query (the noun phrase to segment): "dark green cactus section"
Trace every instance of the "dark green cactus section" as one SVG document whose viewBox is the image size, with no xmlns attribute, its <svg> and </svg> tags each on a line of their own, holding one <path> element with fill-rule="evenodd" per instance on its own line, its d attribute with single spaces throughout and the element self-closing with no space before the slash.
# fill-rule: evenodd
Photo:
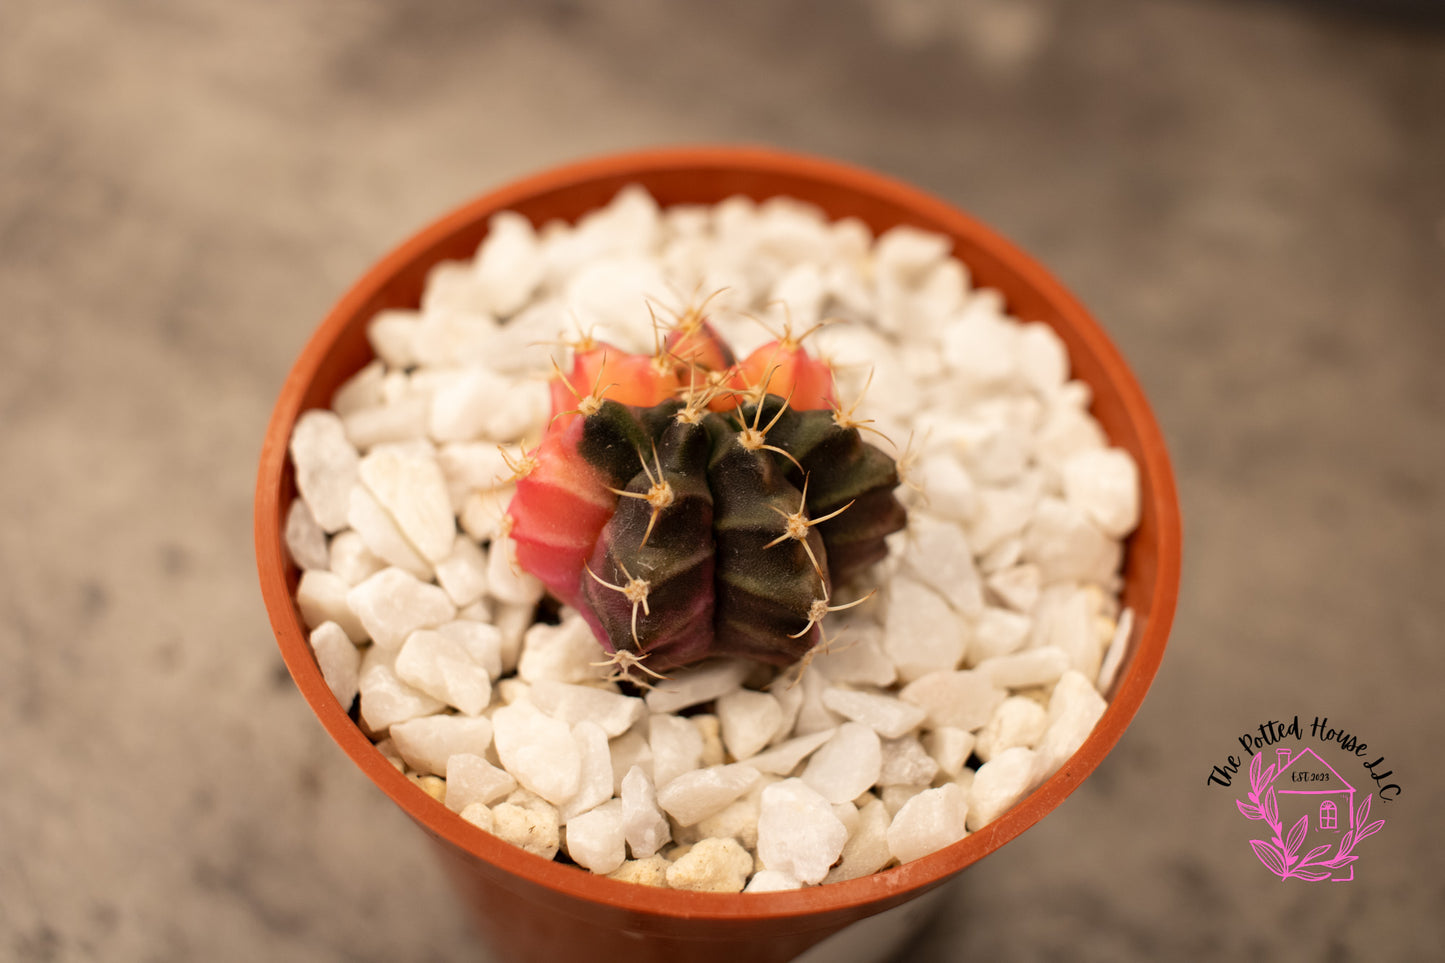
<svg viewBox="0 0 1445 963">
<path fill-rule="evenodd" d="M 645 657 L 645 668 L 659 672 L 713 655 L 734 655 L 778 665 L 791 665 L 816 645 L 820 637 L 818 606 L 831 600 L 833 588 L 887 554 L 884 536 L 903 527 L 906 514 L 892 493 L 899 482 L 894 460 L 862 439 L 855 427 L 839 427 L 831 410 L 792 411 L 777 396 L 768 395 L 759 407 L 749 404 L 726 414 L 694 412 L 675 400 L 642 410 L 607 401 L 586 418 L 578 451 L 623 492 L 588 561 L 581 594 L 590 610 L 583 613 L 613 653 Z"/>
</svg>

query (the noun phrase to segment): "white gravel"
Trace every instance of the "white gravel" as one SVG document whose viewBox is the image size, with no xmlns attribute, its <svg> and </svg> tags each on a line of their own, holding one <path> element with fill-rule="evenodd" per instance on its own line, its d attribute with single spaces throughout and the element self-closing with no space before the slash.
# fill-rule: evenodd
<svg viewBox="0 0 1445 963">
<path fill-rule="evenodd" d="M 437 266 L 418 310 L 386 310 L 367 331 L 377 358 L 338 390 L 332 409 L 306 412 L 290 443 L 300 496 L 287 513 L 286 542 L 302 574 L 296 598 L 328 685 L 344 705 L 359 697 L 359 717 L 395 764 L 469 821 L 532 852 L 640 883 L 722 892 L 782 890 L 855 878 L 938 850 L 998 818 L 1062 765 L 1094 728 L 1127 647 L 1134 616 L 1118 604 L 1123 540 L 1139 522 L 1139 470 L 1088 415 L 1089 388 L 1071 380 L 1063 342 L 1045 325 L 1010 318 L 998 292 L 974 288 L 946 239 L 903 227 L 875 239 L 856 219 L 829 223 L 809 207 L 785 200 L 662 209 L 635 187 L 573 226 L 497 214 L 475 260 Z M 772 337 L 753 317 L 799 329 L 832 317 L 806 344 L 834 361 L 841 397 L 850 402 L 869 386 L 857 414 L 898 444 L 911 523 L 866 581 L 878 596 L 823 623 L 830 642 L 799 678 L 728 660 L 679 671 L 645 694 L 603 680 L 602 653 L 582 619 L 564 609 L 560 625 L 532 624 L 542 585 L 517 567 L 503 517 L 513 490 L 499 444 L 532 446 L 546 426 L 549 358 L 568 364 L 564 342 L 583 330 L 628 352 L 653 350 L 650 305 L 667 317 L 713 293 L 708 317 L 740 357 Z"/>
</svg>

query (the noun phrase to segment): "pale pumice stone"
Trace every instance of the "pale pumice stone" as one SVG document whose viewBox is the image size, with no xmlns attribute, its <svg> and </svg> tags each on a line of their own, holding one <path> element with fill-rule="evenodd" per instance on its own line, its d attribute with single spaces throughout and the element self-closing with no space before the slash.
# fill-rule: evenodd
<svg viewBox="0 0 1445 963">
<path fill-rule="evenodd" d="M 685 717 L 688 721 L 698 729 L 703 738 L 703 750 L 699 765 L 705 767 L 721 765 L 726 761 L 726 752 L 721 739 L 721 728 L 718 718 L 711 714 L 701 713 Z"/>
<path fill-rule="evenodd" d="M 367 629 L 348 602 L 348 594 L 351 588 L 340 576 L 330 572 L 314 569 L 303 572 L 298 583 L 296 599 L 304 624 L 310 629 L 314 629 L 329 621 L 337 624 L 353 643 L 365 642 L 370 636 Z"/>
<path fill-rule="evenodd" d="M 893 859 L 887 836 L 892 817 L 881 799 L 872 798 L 858 810 L 858 822 L 844 846 L 838 863 L 831 867 L 824 879 L 824 883 L 840 882 L 872 874 L 884 868 Z"/>
<path fill-rule="evenodd" d="M 504 211 L 496 214 L 489 220 L 487 236 L 479 247 L 474 262 L 475 282 L 484 295 L 487 311 L 499 317 L 507 317 L 522 308 L 542 281 L 545 269 L 539 240 L 531 222 L 525 217 L 514 212 Z"/>
<path fill-rule="evenodd" d="M 785 873 L 806 884 L 821 882 L 842 851 L 847 840 L 847 829 L 835 814 L 828 799 L 800 779 L 786 779 L 765 787 L 761 797 L 758 827 L 758 855 L 765 868 Z"/>
<path fill-rule="evenodd" d="M 496 750 L 504 768 L 524 787 L 554 804 L 565 802 L 577 793 L 582 777 L 582 757 L 571 730 L 566 723 L 553 719 L 523 700 L 497 709 L 492 714 Z"/>
<path fill-rule="evenodd" d="M 657 794 L 659 806 L 681 826 L 690 826 L 716 813 L 745 793 L 758 781 L 759 772 L 746 764 L 731 764 L 698 769 L 681 774 L 660 788 Z"/>
<path fill-rule="evenodd" d="M 447 593 L 454 604 L 460 608 L 471 604 L 484 596 L 487 591 L 487 562 L 485 552 L 466 535 L 456 534 L 450 553 L 435 564 L 435 574 L 437 582 Z"/>
<path fill-rule="evenodd" d="M 823 701 L 826 706 L 851 721 L 866 725 L 883 738 L 896 739 L 912 731 L 922 724 L 926 714 L 920 707 L 901 701 L 894 696 L 833 687 L 827 687 L 823 693 Z"/>
<path fill-rule="evenodd" d="M 577 790 L 569 799 L 559 804 L 559 819 L 565 825 L 570 825 L 571 820 L 613 797 L 614 784 L 609 742 L 606 733 L 595 723 L 584 720 L 572 725 L 572 734 L 580 759 L 580 774 Z"/>
<path fill-rule="evenodd" d="M 618 869 L 607 875 L 612 879 L 640 885 L 667 888 L 666 871 L 670 865 L 669 861 L 659 854 L 639 859 L 625 861 Z"/>
<path fill-rule="evenodd" d="M 302 498 L 294 498 L 287 512 L 284 527 L 284 541 L 291 559 L 301 569 L 329 569 L 330 559 L 326 534 L 317 522 Z"/>
<path fill-rule="evenodd" d="M 387 563 L 372 553 L 360 535 L 355 531 L 349 529 L 339 532 L 331 538 L 329 548 L 329 569 L 340 576 L 350 585 L 355 585 L 386 567 Z"/>
<path fill-rule="evenodd" d="M 549 860 L 555 857 L 560 848 L 560 826 L 555 809 L 548 807 L 544 809 L 527 808 L 511 803 L 504 802 L 492 807 L 494 825 L 492 831 L 497 837 L 522 849 Z"/>
<path fill-rule="evenodd" d="M 318 524 L 328 533 L 336 532 L 346 527 L 350 492 L 357 479 L 359 456 L 348 436 L 341 418 L 333 412 L 314 408 L 302 414 L 298 419 L 292 433 L 289 448 L 298 490 Z"/>
<path fill-rule="evenodd" d="M 448 776 L 448 761 L 452 756 L 465 753 L 480 757 L 484 755 L 492 740 L 492 726 L 487 718 L 450 715 L 434 715 L 400 722 L 391 726 L 389 734 L 398 752 L 408 765 L 420 772 L 441 776 Z"/>
<path fill-rule="evenodd" d="M 310 633 L 309 641 L 327 685 L 344 709 L 349 709 L 358 692 L 361 655 L 341 625 L 328 621 L 320 624 Z"/>
<path fill-rule="evenodd" d="M 735 840 L 730 839 L 704 839 L 693 845 L 689 851 L 671 864 L 666 871 L 667 883 L 671 888 L 704 892 L 741 892 L 753 868 L 754 858 Z"/>
<path fill-rule="evenodd" d="M 621 736 L 645 715 L 645 705 L 641 699 L 594 687 L 559 682 L 548 679 L 540 679 L 532 685 L 530 699 L 536 707 L 551 716 L 573 725 L 585 720 L 598 725 L 609 738 Z"/>
<path fill-rule="evenodd" d="M 967 823 L 970 831 L 976 831 L 990 823 L 1009 809 L 1035 784 L 1035 753 L 1028 748 L 1014 747 L 1001 752 L 979 767 L 975 775 L 969 797 Z"/>
<path fill-rule="evenodd" d="M 762 777 L 742 797 L 730 803 L 714 814 L 701 819 L 691 827 L 698 833 L 699 838 L 719 838 L 730 837 L 737 840 L 752 853 L 757 849 L 757 824 L 759 815 L 761 792 L 769 785 L 776 781 L 776 777 Z"/>
<path fill-rule="evenodd" d="M 488 705 L 491 697 L 491 677 L 485 663 L 486 653 L 456 638 L 445 635 L 438 631 L 422 629 L 411 633 L 399 651 L 395 663 L 395 670 L 398 677 L 411 686 L 469 715 L 477 715 Z"/>
<path fill-rule="evenodd" d="M 972 731 L 983 726 L 1006 696 L 1006 691 L 996 685 L 989 677 L 975 670 L 934 672 L 916 679 L 903 688 L 900 694 L 901 700 L 920 706 L 927 714 L 927 728 L 946 726 Z"/>
<path fill-rule="evenodd" d="M 811 755 L 801 778 L 809 786 L 829 801 L 838 803 L 850 801 L 876 783 L 882 767 L 881 743 L 876 733 L 870 728 L 859 723 L 844 722 L 831 739 Z"/>
<path fill-rule="evenodd" d="M 887 832 L 888 847 L 893 856 L 903 863 L 928 855 L 963 838 L 966 834 L 966 824 L 970 809 L 969 800 L 957 785 L 950 783 L 937 788 L 924 790 L 911 798 L 895 813 Z"/>
<path fill-rule="evenodd" d="M 606 874 L 617 870 L 626 859 L 626 843 L 624 831 L 623 802 L 614 798 L 566 821 L 565 839 L 568 855 L 579 865 L 595 873 Z"/>
<path fill-rule="evenodd" d="M 401 568 L 417 578 L 428 580 L 433 576 L 431 566 L 407 540 L 391 517 L 364 485 L 358 483 L 351 490 L 348 522 L 372 555 L 383 560 L 387 565 Z"/>
<path fill-rule="evenodd" d="M 968 639 L 967 626 L 953 611 L 945 600 L 931 589 L 907 576 L 899 575 L 888 586 L 888 610 L 886 620 L 885 650 L 897 667 L 899 679 L 908 682 L 935 671 L 954 669 L 964 657 Z"/>
<path fill-rule="evenodd" d="M 737 689 L 716 699 L 717 718 L 721 728 L 721 737 L 728 751 L 735 760 L 744 760 L 756 754 L 770 742 L 783 719 L 783 710 L 776 699 L 768 693 L 745 689 Z"/>
<path fill-rule="evenodd" d="M 620 798 L 622 804 L 624 836 L 633 858 L 644 858 L 653 855 L 670 840 L 670 825 L 658 806 L 656 792 L 651 779 L 641 767 L 633 766 L 621 780 Z"/>
<path fill-rule="evenodd" d="M 978 731 L 975 753 L 981 761 L 987 762 L 1008 749 L 1020 747 L 1032 748 L 1042 737 L 1048 725 L 1047 710 L 1032 699 L 1022 696 L 1012 696 L 1002 702 L 987 724 Z"/>
<path fill-rule="evenodd" d="M 457 610 L 440 587 L 424 582 L 397 567 L 390 567 L 373 575 L 358 585 L 349 588 L 346 599 L 370 637 L 378 646 L 395 651 L 402 645 L 410 634 L 418 629 L 434 627 L 452 620 Z"/>
</svg>

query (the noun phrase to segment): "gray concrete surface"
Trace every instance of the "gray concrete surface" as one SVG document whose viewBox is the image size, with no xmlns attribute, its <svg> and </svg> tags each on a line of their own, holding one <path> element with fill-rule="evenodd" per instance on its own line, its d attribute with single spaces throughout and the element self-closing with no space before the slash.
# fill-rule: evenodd
<svg viewBox="0 0 1445 963">
<path fill-rule="evenodd" d="M 1445 528 L 1445 41 L 1438 21 L 1372 20 L 1363 9 L 1241 2 L 1004 0 L 700 3 L 129 2 L 5 0 L 0 9 L 0 566 L 0 958 L 20 961 L 487 960 L 413 829 L 330 743 L 283 673 L 253 579 L 250 517 L 254 464 L 273 396 L 310 329 L 347 283 L 397 240 L 453 204 L 523 172 L 611 149 L 683 141 L 760 141 L 837 156 L 913 181 L 978 214 L 1047 262 L 1108 326 L 1152 397 L 1175 456 L 1186 517 L 1185 587 L 1170 652 L 1137 722 L 1089 783 L 1043 823 L 967 873 L 952 913 L 913 952 L 913 960 L 1427 959 L 1445 943 L 1441 760 Z M 1401 789 L 1347 886 L 1275 880 L 1247 851 L 1248 824 L 1207 776 L 1260 721 L 1325 714 L 1384 754 Z"/>
</svg>

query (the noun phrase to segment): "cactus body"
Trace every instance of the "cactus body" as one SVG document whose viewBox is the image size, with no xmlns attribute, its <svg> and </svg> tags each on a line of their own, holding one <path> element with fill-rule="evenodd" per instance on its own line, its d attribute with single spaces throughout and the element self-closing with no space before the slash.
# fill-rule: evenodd
<svg viewBox="0 0 1445 963">
<path fill-rule="evenodd" d="M 904 510 L 892 493 L 899 481 L 894 460 L 864 440 L 835 407 L 831 370 L 790 339 L 764 346 L 740 363 L 704 321 L 674 331 L 656 357 L 630 355 L 599 346 L 578 352 L 568 377 L 553 383 L 554 418 L 540 446 L 524 460 L 509 513 L 519 565 L 536 575 L 558 599 L 577 608 L 625 675 L 636 665 L 652 675 L 718 655 L 739 656 L 785 667 L 819 644 L 821 620 L 838 586 L 886 554 L 884 536 L 905 524 Z"/>
</svg>

